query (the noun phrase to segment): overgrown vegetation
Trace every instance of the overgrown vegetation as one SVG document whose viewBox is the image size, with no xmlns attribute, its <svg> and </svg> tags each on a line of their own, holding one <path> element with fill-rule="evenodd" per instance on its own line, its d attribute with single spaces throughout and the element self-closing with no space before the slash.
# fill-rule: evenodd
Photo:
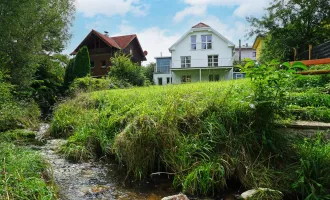
<svg viewBox="0 0 330 200">
<path fill-rule="evenodd" d="M 13 144 L 0 141 L 0 159 L 1 157 L 0 166 L 0 199 L 36 199 L 53 200 L 57 199 L 56 196 L 54 183 L 52 183 L 52 176 L 51 172 L 46 170 L 47 166 L 43 159 L 39 154 L 34 151 L 30 150 L 29 148 L 16 146 Z"/>
<path fill-rule="evenodd" d="M 302 167 L 301 160 L 313 160 L 304 156 L 304 149 L 299 147 L 305 142 L 299 137 L 277 131 L 275 123 L 289 117 L 296 117 L 289 108 L 295 103 L 302 106 L 314 95 L 309 96 L 300 102 L 297 96 L 302 95 L 297 88 L 288 92 L 297 83 L 301 76 L 295 74 L 296 70 L 306 69 L 300 62 L 291 66 L 287 63 L 283 63 L 281 67 L 277 61 L 258 65 L 252 62 L 248 62 L 244 69 L 252 79 L 211 83 L 199 83 L 175 86 L 160 87 L 136 88 L 122 90 L 100 91 L 81 94 L 59 106 L 54 114 L 51 126 L 51 134 L 56 137 L 68 137 L 68 143 L 62 146 L 61 152 L 69 159 L 76 161 L 82 161 L 105 155 L 115 155 L 119 162 L 123 163 L 128 175 L 139 179 L 145 178 L 152 174 L 166 173 L 173 174 L 174 178 L 173 185 L 190 194 L 210 195 L 226 189 L 228 180 L 236 180 L 241 183 L 244 188 L 269 188 L 281 191 L 287 195 L 307 197 L 312 192 L 315 198 L 325 199 L 322 191 L 329 191 L 327 184 L 323 179 L 327 179 L 327 175 L 320 173 L 320 177 L 308 178 L 321 184 L 324 190 L 317 189 L 311 190 L 310 181 L 301 183 L 302 173 L 298 173 Z M 319 100 L 306 105 L 321 106 L 328 106 L 325 95 L 313 96 Z M 312 158 L 327 162 L 321 156 Z M 303 188 L 309 188 L 308 192 Z"/>
</svg>

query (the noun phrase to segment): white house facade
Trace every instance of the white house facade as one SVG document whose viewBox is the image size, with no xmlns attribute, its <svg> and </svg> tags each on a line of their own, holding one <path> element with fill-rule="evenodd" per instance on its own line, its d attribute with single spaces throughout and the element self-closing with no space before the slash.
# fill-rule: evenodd
<svg viewBox="0 0 330 200">
<path fill-rule="evenodd" d="M 200 23 L 193 27 L 174 44 L 170 48 L 169 50 L 172 56 L 171 69 L 172 83 L 177 84 L 190 82 L 209 81 L 213 81 L 228 80 L 233 78 L 234 44 L 208 25 Z"/>
</svg>

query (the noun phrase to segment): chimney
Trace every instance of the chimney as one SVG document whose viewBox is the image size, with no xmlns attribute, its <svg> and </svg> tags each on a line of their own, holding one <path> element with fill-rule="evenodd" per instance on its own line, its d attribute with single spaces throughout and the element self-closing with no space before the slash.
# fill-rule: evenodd
<svg viewBox="0 0 330 200">
<path fill-rule="evenodd" d="M 162 52 L 160 53 L 161 55 L 162 58 Z"/>
<path fill-rule="evenodd" d="M 246 43 L 246 48 L 248 48 L 248 43 Z"/>
<path fill-rule="evenodd" d="M 108 37 L 109 35 L 108 34 L 109 32 L 108 31 L 104 31 L 104 35 Z"/>
</svg>

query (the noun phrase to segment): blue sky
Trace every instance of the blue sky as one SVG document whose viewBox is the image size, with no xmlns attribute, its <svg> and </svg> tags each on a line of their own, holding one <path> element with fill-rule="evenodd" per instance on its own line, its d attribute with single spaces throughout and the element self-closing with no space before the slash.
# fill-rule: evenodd
<svg viewBox="0 0 330 200">
<path fill-rule="evenodd" d="M 163 56 L 170 55 L 168 48 L 195 24 L 203 22 L 209 25 L 233 42 L 238 45 L 238 39 L 242 39 L 243 44 L 247 43 L 252 44 L 254 38 L 246 39 L 246 31 L 249 27 L 245 17 L 251 15 L 256 16 L 260 16 L 264 13 L 264 9 L 268 4 L 269 0 L 75 0 L 76 10 L 75 19 L 71 31 L 73 36 L 68 45 L 64 53 L 71 53 L 93 28 L 99 32 L 108 31 L 110 36 L 130 34 L 137 34 L 143 49 L 149 52 L 146 63 L 154 61 L 154 57 L 159 56 L 162 51 Z"/>
</svg>

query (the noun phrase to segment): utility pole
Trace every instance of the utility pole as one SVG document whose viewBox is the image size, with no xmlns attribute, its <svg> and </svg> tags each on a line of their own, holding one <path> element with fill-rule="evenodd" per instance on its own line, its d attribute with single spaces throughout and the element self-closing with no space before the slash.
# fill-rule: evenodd
<svg viewBox="0 0 330 200">
<path fill-rule="evenodd" d="M 241 39 L 239 39 L 239 64 L 241 64 Z"/>
</svg>

